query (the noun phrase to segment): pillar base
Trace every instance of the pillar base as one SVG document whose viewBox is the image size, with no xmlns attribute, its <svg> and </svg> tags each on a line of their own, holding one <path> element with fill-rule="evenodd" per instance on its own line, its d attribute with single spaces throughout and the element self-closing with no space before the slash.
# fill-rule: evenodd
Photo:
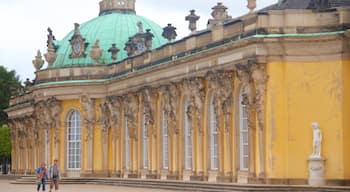
<svg viewBox="0 0 350 192">
<path fill-rule="evenodd" d="M 308 184 L 312 186 L 322 186 L 326 185 L 326 182 L 324 177 L 325 165 L 325 159 L 319 158 L 310 157 L 309 160 L 309 175 Z"/>
<path fill-rule="evenodd" d="M 147 174 L 146 177 L 146 179 L 160 179 L 160 177 L 156 174 Z"/>
<path fill-rule="evenodd" d="M 194 175 L 190 176 L 190 181 L 208 181 L 208 176 L 198 175 Z"/>
<path fill-rule="evenodd" d="M 169 173 L 167 176 L 167 180 L 180 180 L 180 178 L 181 178 L 179 174 L 175 173 Z"/>
<path fill-rule="evenodd" d="M 217 179 L 217 182 L 225 183 L 229 183 L 232 182 L 232 177 L 230 176 L 217 176 L 216 181 Z"/>
</svg>

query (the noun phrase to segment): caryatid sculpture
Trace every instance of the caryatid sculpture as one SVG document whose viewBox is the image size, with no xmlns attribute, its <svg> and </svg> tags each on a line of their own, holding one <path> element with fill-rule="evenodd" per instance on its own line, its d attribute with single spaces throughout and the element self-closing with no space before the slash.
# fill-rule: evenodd
<svg viewBox="0 0 350 192">
<path fill-rule="evenodd" d="M 319 124 L 315 122 L 316 123 L 312 123 L 313 135 L 313 152 L 310 156 L 310 158 L 315 159 L 321 159 L 321 149 L 322 139 L 322 135 L 321 131 L 319 127 Z"/>
</svg>

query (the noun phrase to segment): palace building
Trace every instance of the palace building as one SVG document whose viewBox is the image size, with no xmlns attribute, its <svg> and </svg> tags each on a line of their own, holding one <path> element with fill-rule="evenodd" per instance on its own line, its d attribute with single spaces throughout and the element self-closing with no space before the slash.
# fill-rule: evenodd
<svg viewBox="0 0 350 192">
<path fill-rule="evenodd" d="M 16 174 L 32 174 L 41 162 L 49 163 L 58 158 L 64 177 L 108 177 L 242 183 L 294 184 L 350 185 L 350 0 L 284 0 L 260 10 L 255 10 L 255 0 L 248 0 L 249 13 L 237 18 L 228 15 L 227 8 L 221 2 L 214 6 L 206 29 L 197 31 L 196 22 L 199 18 L 193 9 L 187 17 L 191 34 L 177 41 L 175 26 L 160 26 L 148 19 L 135 13 L 135 0 L 101 0 L 99 16 L 83 24 L 74 24 L 74 30 L 61 40 L 56 40 L 53 30 L 48 29 L 47 52 L 41 56 L 40 50 L 33 61 L 36 72 L 36 80 L 25 82 L 26 86 L 13 96 L 7 111 L 11 129 L 12 151 L 12 172 Z M 46 60 L 47 68 L 42 68 Z"/>
</svg>

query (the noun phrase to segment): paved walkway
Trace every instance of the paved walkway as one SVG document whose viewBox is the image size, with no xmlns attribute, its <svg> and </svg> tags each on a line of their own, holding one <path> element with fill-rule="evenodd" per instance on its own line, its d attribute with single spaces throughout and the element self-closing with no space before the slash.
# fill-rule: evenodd
<svg viewBox="0 0 350 192">
<path fill-rule="evenodd" d="M 61 190 L 60 188 L 59 192 L 175 192 L 170 190 L 150 189 L 130 188 L 124 187 L 112 186 L 90 185 L 61 185 Z M 36 192 L 36 186 L 32 185 L 20 185 L 10 184 L 10 181 L 6 180 L 0 180 L 0 191 L 3 192 Z"/>
</svg>

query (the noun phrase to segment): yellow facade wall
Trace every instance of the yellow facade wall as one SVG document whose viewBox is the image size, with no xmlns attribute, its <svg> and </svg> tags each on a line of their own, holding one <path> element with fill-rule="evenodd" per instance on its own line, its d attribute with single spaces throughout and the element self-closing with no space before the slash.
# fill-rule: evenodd
<svg viewBox="0 0 350 192">
<path fill-rule="evenodd" d="M 344 171 L 343 156 L 343 119 L 342 114 L 343 110 L 342 93 L 342 61 L 330 61 L 328 62 L 302 62 L 268 63 L 269 82 L 267 96 L 267 111 L 266 115 L 267 135 L 267 157 L 268 177 L 273 178 L 279 178 L 304 179 L 308 178 L 308 158 L 312 151 L 312 135 L 311 122 L 318 122 L 323 135 L 322 155 L 326 160 L 326 179 L 342 179 Z"/>
<path fill-rule="evenodd" d="M 344 143 L 343 145 L 344 163 L 344 179 L 350 179 L 350 60 L 348 60 L 343 62 L 343 92 L 343 103 L 344 101 L 343 108 L 343 132 L 344 130 L 343 139 Z"/>
<path fill-rule="evenodd" d="M 266 102 L 266 156 L 267 162 L 266 160 L 267 177 L 272 178 L 286 178 L 286 158 L 288 146 L 285 142 L 288 140 L 286 123 L 287 121 L 286 98 L 285 77 L 285 65 L 280 63 L 269 63 L 267 67 L 267 73 L 269 74 L 269 78 L 267 87 Z"/>
</svg>

